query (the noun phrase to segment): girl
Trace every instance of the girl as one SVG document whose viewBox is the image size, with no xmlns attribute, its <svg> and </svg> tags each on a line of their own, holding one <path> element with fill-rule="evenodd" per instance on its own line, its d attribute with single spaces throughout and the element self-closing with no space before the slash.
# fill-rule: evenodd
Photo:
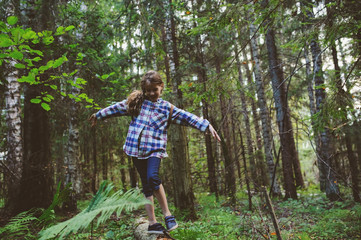
<svg viewBox="0 0 361 240">
<path fill-rule="evenodd" d="M 161 206 L 167 231 L 171 231 L 179 227 L 174 217 L 169 210 L 165 192 L 159 176 L 159 170 L 161 159 L 168 156 L 166 151 L 167 137 L 167 130 L 170 122 L 182 125 L 190 126 L 204 132 L 207 130 L 214 138 L 220 141 L 218 134 L 206 119 L 202 119 L 190 113 L 180 109 L 160 98 L 164 85 L 159 73 L 155 71 L 149 71 L 143 77 L 141 81 L 141 91 L 135 91 L 129 95 L 127 99 L 103 109 L 92 115 L 89 119 L 93 128 L 96 124 L 97 120 L 117 116 L 130 116 L 132 117 L 125 143 L 123 147 L 126 154 L 132 157 L 134 163 L 140 176 L 143 188 L 142 191 L 147 199 L 154 203 L 153 198 L 153 193 Z M 165 229 L 160 223 L 158 223 L 155 217 L 153 204 L 147 204 L 145 207 L 149 221 L 148 233 L 153 233 L 162 234 Z"/>
</svg>

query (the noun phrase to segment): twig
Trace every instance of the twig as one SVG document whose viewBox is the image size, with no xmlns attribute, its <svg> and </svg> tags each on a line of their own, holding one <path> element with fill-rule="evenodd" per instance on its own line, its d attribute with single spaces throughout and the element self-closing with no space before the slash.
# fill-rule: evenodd
<svg viewBox="0 0 361 240">
<path fill-rule="evenodd" d="M 273 207 L 270 199 L 267 193 L 267 191 L 266 187 L 263 187 L 263 191 L 265 196 L 266 202 L 267 205 L 270 211 L 271 216 L 274 227 L 277 235 L 277 239 L 279 240 L 283 240 L 282 239 L 280 231 L 278 224 L 278 223 Z"/>
</svg>

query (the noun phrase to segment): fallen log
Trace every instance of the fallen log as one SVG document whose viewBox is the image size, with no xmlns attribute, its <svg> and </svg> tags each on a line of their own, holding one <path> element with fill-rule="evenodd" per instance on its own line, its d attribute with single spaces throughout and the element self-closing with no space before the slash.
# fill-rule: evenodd
<svg viewBox="0 0 361 240">
<path fill-rule="evenodd" d="M 149 223 L 147 219 L 145 218 L 141 218 L 137 219 L 134 225 L 134 236 L 135 240 L 171 240 L 175 238 L 170 237 L 167 233 L 159 235 L 157 234 L 148 234 L 148 231 L 147 233 Z"/>
</svg>

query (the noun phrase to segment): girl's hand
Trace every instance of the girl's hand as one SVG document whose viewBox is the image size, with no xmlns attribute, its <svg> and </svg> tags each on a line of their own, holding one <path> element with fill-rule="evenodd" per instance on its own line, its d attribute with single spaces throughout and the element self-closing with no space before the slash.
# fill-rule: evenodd
<svg viewBox="0 0 361 240">
<path fill-rule="evenodd" d="M 97 123 L 97 118 L 95 113 L 93 114 L 88 118 L 90 119 L 88 119 L 91 124 L 91 127 L 94 127 Z"/>
<path fill-rule="evenodd" d="M 221 140 L 219 136 L 216 131 L 210 123 L 208 129 L 208 130 L 213 137 L 214 138 L 220 142 Z"/>
</svg>

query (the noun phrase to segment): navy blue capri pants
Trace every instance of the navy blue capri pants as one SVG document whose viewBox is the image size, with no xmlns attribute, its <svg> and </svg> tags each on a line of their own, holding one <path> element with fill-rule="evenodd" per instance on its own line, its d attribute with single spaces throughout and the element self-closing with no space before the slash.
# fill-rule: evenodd
<svg viewBox="0 0 361 240">
<path fill-rule="evenodd" d="M 151 157 L 147 159 L 139 159 L 135 157 L 133 157 L 133 162 L 140 176 L 143 188 L 142 192 L 143 192 L 146 197 L 148 197 L 152 196 L 154 191 L 159 189 L 161 182 L 161 180 L 159 176 L 159 171 L 161 160 L 160 158 L 156 157 Z"/>
</svg>

